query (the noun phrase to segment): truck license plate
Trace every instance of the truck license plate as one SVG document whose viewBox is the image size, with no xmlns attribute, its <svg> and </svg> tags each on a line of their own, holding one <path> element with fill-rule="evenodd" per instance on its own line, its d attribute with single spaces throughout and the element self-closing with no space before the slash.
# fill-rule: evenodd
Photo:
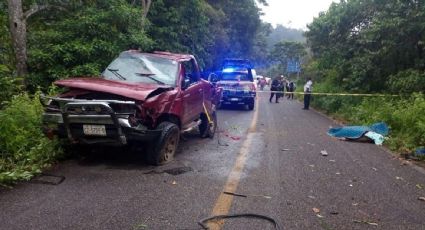
<svg viewBox="0 0 425 230">
<path fill-rule="evenodd" d="M 83 125 L 83 131 L 85 135 L 102 136 L 106 136 L 106 130 L 104 125 Z"/>
</svg>

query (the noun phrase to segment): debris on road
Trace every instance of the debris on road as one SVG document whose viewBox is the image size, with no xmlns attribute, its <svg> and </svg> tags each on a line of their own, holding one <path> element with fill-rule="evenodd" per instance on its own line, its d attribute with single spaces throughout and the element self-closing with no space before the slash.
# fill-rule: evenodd
<svg viewBox="0 0 425 230">
<path fill-rule="evenodd" d="M 318 208 L 314 208 L 316 207 L 312 208 L 313 212 L 317 214 L 318 213 L 320 213 L 320 209 Z"/>
<path fill-rule="evenodd" d="M 402 160 L 402 163 L 401 161 L 400 166 L 410 165 L 411 163 L 410 162 L 406 160 Z"/>
<path fill-rule="evenodd" d="M 235 141 L 237 141 L 241 139 L 241 137 L 232 135 L 225 131 L 224 133 L 223 131 L 223 135 L 230 138 L 231 139 Z"/>
<path fill-rule="evenodd" d="M 352 203 L 352 206 L 358 206 L 358 203 Z"/>
<path fill-rule="evenodd" d="M 193 171 L 194 170 L 190 167 L 182 166 L 184 167 L 175 167 L 161 170 L 157 168 L 153 169 L 143 173 L 144 174 L 160 174 L 165 173 L 176 176 L 187 172 Z"/>
<path fill-rule="evenodd" d="M 36 177 L 29 181 L 29 183 L 45 184 L 50 185 L 58 185 L 62 183 L 65 179 L 65 177 L 63 176 L 49 174 L 45 173 L 41 173 L 40 175 Z"/>
<path fill-rule="evenodd" d="M 313 199 L 315 199 L 317 197 L 309 195 L 308 198 Z"/>
<path fill-rule="evenodd" d="M 424 187 L 420 184 L 416 184 L 416 186 L 418 189 L 422 189 Z"/>
<path fill-rule="evenodd" d="M 378 226 L 378 224 L 377 223 L 363 220 L 353 220 L 354 223 L 361 223 L 370 225 L 374 226 Z"/>
<path fill-rule="evenodd" d="M 311 164 L 310 163 L 309 167 L 315 167 L 315 165 Z"/>
<path fill-rule="evenodd" d="M 423 201 L 425 201 L 425 197 L 418 197 L 418 200 Z"/>
<path fill-rule="evenodd" d="M 328 156 L 328 154 L 326 150 L 322 150 L 321 152 L 322 156 Z"/>
<path fill-rule="evenodd" d="M 339 213 L 337 211 L 333 210 L 329 212 L 331 213 L 330 214 L 334 215 L 338 215 Z"/>
<path fill-rule="evenodd" d="M 266 199 L 270 199 L 272 198 L 271 196 L 261 195 L 247 195 L 235 193 L 231 192 L 223 191 L 224 194 L 235 196 L 243 197 L 245 198 L 249 196 L 256 197 L 261 197 Z"/>
<path fill-rule="evenodd" d="M 336 162 L 336 160 L 330 159 L 332 160 L 328 160 L 331 162 Z"/>
<path fill-rule="evenodd" d="M 340 172 L 336 172 L 336 175 L 340 175 L 341 173 Z"/>
<path fill-rule="evenodd" d="M 273 224 L 276 230 L 281 229 L 278 224 L 278 222 L 274 219 L 268 216 L 256 214 L 254 213 L 242 213 L 238 214 L 234 214 L 220 215 L 212 216 L 207 218 L 201 219 L 198 223 L 202 228 L 203 229 L 210 229 L 206 226 L 208 222 L 213 221 L 217 223 L 223 221 L 225 220 L 223 219 L 246 218 L 251 218 L 262 219 L 267 221 Z"/>
<path fill-rule="evenodd" d="M 373 170 L 376 171 L 377 171 L 377 168 L 372 167 Z"/>
<path fill-rule="evenodd" d="M 324 218 L 322 215 L 318 214 L 315 215 L 319 218 Z"/>
<path fill-rule="evenodd" d="M 281 151 L 291 151 L 291 149 L 288 149 L 284 148 L 286 149 L 281 149 Z"/>
<path fill-rule="evenodd" d="M 380 123 L 376 123 L 370 126 L 348 126 L 336 128 L 329 128 L 327 135 L 338 138 L 352 140 L 356 140 L 360 141 L 366 138 L 373 141 L 377 145 L 382 145 L 382 144 L 389 132 L 388 126 L 385 123 L 381 122 Z"/>
<path fill-rule="evenodd" d="M 138 224 L 132 229 L 137 230 L 143 230 L 148 229 L 148 226 L 145 224 Z"/>
<path fill-rule="evenodd" d="M 396 180 L 405 180 L 401 177 L 397 176 L 396 177 L 395 176 Z"/>
<path fill-rule="evenodd" d="M 188 172 L 192 171 L 194 170 L 190 167 L 182 166 L 184 167 L 177 167 L 169 169 L 162 171 L 168 174 L 174 175 L 178 175 Z"/>
<path fill-rule="evenodd" d="M 177 185 L 177 183 L 178 182 L 174 181 L 173 180 L 172 185 Z"/>
<path fill-rule="evenodd" d="M 231 192 L 227 192 L 225 191 L 222 193 L 229 195 L 243 197 L 245 197 L 246 199 L 247 195 L 239 194 Z"/>
</svg>

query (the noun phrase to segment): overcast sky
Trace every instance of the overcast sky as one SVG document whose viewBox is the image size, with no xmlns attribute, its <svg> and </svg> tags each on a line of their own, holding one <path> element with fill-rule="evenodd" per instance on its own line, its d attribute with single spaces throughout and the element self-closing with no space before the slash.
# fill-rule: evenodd
<svg viewBox="0 0 425 230">
<path fill-rule="evenodd" d="M 287 27 L 295 28 L 300 29 L 306 29 L 306 24 L 307 24 L 313 21 L 313 18 L 318 16 L 319 12 L 327 10 L 332 2 L 339 2 L 339 0 L 267 0 L 269 6 L 263 7 L 265 6 L 260 5 L 265 15 L 262 16 L 262 20 L 271 23 L 274 27 L 277 24 L 281 24 Z"/>
</svg>

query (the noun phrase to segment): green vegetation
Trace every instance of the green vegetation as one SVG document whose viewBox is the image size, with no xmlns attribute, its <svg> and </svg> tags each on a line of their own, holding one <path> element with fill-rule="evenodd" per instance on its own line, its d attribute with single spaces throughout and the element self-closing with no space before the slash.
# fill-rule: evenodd
<svg viewBox="0 0 425 230">
<path fill-rule="evenodd" d="M 59 156 L 61 155 L 62 151 L 56 141 L 47 139 L 43 134 L 41 128 L 41 115 L 43 108 L 39 100 L 39 94 L 37 93 L 31 98 L 26 92 L 13 97 L 3 110 L 0 110 L 0 184 L 6 184 L 18 180 L 27 180 L 47 166 Z"/>
<path fill-rule="evenodd" d="M 314 97 L 313 105 L 353 124 L 369 124 L 380 121 L 386 122 L 391 128 L 390 138 L 387 142 L 391 149 L 410 154 L 416 147 L 425 146 L 425 104 L 425 40 L 425 4 L 420 1 L 394 1 L 386 2 L 371 0 L 351 0 L 333 3 L 327 12 L 323 13 L 310 24 L 306 33 L 308 47 L 312 52 L 312 56 L 305 69 L 305 75 L 312 76 L 315 83 L 314 92 L 340 92 L 396 94 L 401 97 L 364 97 L 338 97 L 318 96 Z"/>
</svg>

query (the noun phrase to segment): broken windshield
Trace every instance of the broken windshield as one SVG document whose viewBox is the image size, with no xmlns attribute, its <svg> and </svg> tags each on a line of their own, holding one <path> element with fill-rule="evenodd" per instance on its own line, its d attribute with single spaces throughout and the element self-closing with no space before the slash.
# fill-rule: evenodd
<svg viewBox="0 0 425 230">
<path fill-rule="evenodd" d="M 178 63 L 175 61 L 163 58 L 137 53 L 123 53 L 110 64 L 102 74 L 105 79 L 112 80 L 117 80 L 118 78 L 123 81 L 138 83 L 144 83 L 175 85 L 178 74 Z"/>
</svg>

